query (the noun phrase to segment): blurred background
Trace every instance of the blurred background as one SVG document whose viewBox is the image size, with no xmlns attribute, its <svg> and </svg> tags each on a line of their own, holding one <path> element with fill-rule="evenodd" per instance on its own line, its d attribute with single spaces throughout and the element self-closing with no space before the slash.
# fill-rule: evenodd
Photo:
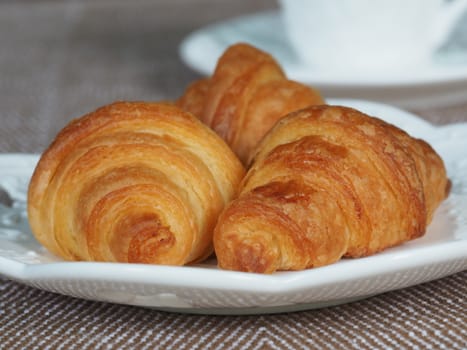
<svg viewBox="0 0 467 350">
<path fill-rule="evenodd" d="M 0 152 L 41 152 L 60 129 L 70 120 L 91 111 L 100 106 L 116 100 L 157 100 L 174 99 L 181 95 L 187 84 L 201 76 L 185 64 L 180 57 L 179 46 L 190 33 L 206 26 L 248 14 L 277 9 L 279 4 L 274 0 L 226 1 L 212 0 L 67 0 L 0 0 Z M 467 103 L 467 94 L 463 106 L 442 107 L 448 116 L 442 121 L 447 123 L 462 119 L 459 114 Z M 434 107 L 427 108 L 417 107 L 417 112 L 429 119 L 441 112 Z M 272 28 L 281 35 L 280 29 Z"/>
<path fill-rule="evenodd" d="M 192 31 L 204 25 L 239 15 L 276 7 L 275 0 L 248 1 L 178 0 L 68 0 L 1 0 L 0 8 L 0 152 L 40 152 L 66 122 L 98 107 L 116 100 L 150 100 L 173 99 L 180 95 L 188 83 L 200 76 L 182 62 L 178 51 L 181 41 Z"/>
</svg>

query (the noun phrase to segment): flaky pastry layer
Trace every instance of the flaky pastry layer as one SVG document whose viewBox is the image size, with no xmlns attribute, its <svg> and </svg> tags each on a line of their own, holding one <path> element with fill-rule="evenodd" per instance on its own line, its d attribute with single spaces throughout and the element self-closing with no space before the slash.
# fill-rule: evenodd
<svg viewBox="0 0 467 350">
<path fill-rule="evenodd" d="M 116 102 L 73 121 L 61 131 L 41 157 L 30 183 L 28 195 L 28 216 L 33 233 L 40 243 L 57 255 L 67 260 L 112 261 L 180 265 L 203 259 L 212 253 L 212 232 L 219 213 L 227 202 L 231 200 L 244 173 L 241 163 L 221 138 L 191 114 L 171 104 L 140 102 Z"/>
<path fill-rule="evenodd" d="M 242 183 L 239 197 L 228 205 L 222 214 L 215 229 L 214 244 L 220 268 L 235 270 L 268 273 L 278 270 L 297 270 L 331 264 L 344 256 L 351 257 L 367 256 L 423 235 L 438 205 L 448 195 L 449 183 L 443 161 L 425 141 L 413 138 L 393 125 L 350 108 L 323 105 L 309 107 L 286 116 L 267 134 L 257 149 L 252 165 Z"/>
</svg>

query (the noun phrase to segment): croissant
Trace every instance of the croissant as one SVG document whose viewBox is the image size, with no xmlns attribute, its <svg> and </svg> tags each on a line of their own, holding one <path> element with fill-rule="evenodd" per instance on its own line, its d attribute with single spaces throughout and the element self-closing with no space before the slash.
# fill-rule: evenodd
<svg viewBox="0 0 467 350">
<path fill-rule="evenodd" d="M 344 256 L 351 257 L 367 256 L 423 235 L 438 205 L 447 196 L 449 185 L 443 161 L 425 141 L 413 138 L 393 125 L 350 108 L 326 105 L 309 107 L 286 116 L 269 132 L 259 145 L 251 167 L 241 184 L 239 196 L 227 206 L 219 218 L 214 235 L 214 245 L 219 267 L 226 269 L 265 273 L 271 273 L 277 270 L 298 270 L 330 264 Z"/>
<path fill-rule="evenodd" d="M 287 79 L 281 68 L 271 55 L 247 44 L 240 43 L 229 47 L 218 60 L 214 73 L 211 77 L 199 80 L 191 84 L 175 103 L 181 107 L 191 112 L 216 131 L 231 147 L 244 164 L 256 145 L 271 127 L 284 115 L 295 110 L 311 105 L 324 103 L 323 99 L 317 90 L 305 85 Z"/>
<path fill-rule="evenodd" d="M 28 214 L 31 228 L 38 241 L 52 252 L 67 260 L 111 261 L 179 265 L 201 260 L 212 253 L 212 232 L 219 213 L 233 196 L 244 173 L 242 164 L 221 138 L 192 115 L 175 106 L 161 103 L 129 102 L 118 102 L 99 109 L 72 122 L 62 130 L 41 157 L 31 179 L 28 194 Z"/>
</svg>

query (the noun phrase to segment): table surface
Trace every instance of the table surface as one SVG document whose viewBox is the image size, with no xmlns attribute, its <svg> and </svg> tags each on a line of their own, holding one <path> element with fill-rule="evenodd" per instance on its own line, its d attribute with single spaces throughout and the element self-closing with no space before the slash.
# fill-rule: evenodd
<svg viewBox="0 0 467 350">
<path fill-rule="evenodd" d="M 187 84 L 200 76 L 183 64 L 178 54 L 179 43 L 187 34 L 207 24 L 244 14 L 276 7 L 275 1 L 230 1 L 200 0 L 192 1 L 174 0 L 152 1 L 147 0 L 63 1 L 1 0 L 0 8 L 0 153 L 39 153 L 46 147 L 57 132 L 72 119 L 114 100 L 152 100 L 173 99 L 179 96 Z M 467 349 L 466 315 L 467 272 L 464 271 L 441 279 L 347 304 L 323 309 L 272 315 L 229 316 L 185 315 L 129 306 L 83 300 L 43 291 L 0 277 L 0 349 L 196 349 L 315 349 L 392 349 Z M 464 102 L 453 106 L 419 108 L 414 112 L 433 123 L 443 124 L 467 120 L 467 95 Z"/>
</svg>

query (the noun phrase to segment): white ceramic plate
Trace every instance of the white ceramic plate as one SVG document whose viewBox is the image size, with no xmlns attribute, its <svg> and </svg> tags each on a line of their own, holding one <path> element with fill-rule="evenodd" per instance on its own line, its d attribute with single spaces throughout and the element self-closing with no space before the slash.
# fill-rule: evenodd
<svg viewBox="0 0 467 350">
<path fill-rule="evenodd" d="M 219 57 L 229 45 L 239 42 L 247 42 L 272 54 L 281 64 L 289 78 L 312 85 L 320 89 L 325 97 L 356 98 L 385 102 L 407 107 L 415 107 L 431 105 L 448 105 L 466 101 L 467 91 L 467 25 L 459 26 L 460 34 L 456 35 L 439 50 L 430 64 L 412 69 L 396 70 L 392 71 L 386 70 L 371 73 L 354 70 L 350 70 L 345 74 L 331 70 L 318 70 L 301 62 L 293 51 L 286 36 L 281 17 L 278 12 L 272 11 L 232 19 L 228 21 L 211 25 L 196 31 L 187 36 L 180 46 L 180 54 L 185 63 L 193 69 L 203 74 L 211 75 Z"/>
<path fill-rule="evenodd" d="M 45 290 L 81 298 L 149 307 L 180 312 L 228 314 L 268 313 L 309 309 L 344 303 L 381 293 L 422 283 L 464 270 L 467 266 L 467 123 L 438 127 L 431 125 L 415 116 L 390 106 L 356 100 L 330 100 L 329 103 L 351 106 L 396 124 L 415 136 L 422 137 L 431 143 L 444 159 L 453 184 L 451 194 L 438 210 L 424 237 L 367 258 L 344 260 L 329 266 L 297 272 L 283 272 L 267 275 L 218 270 L 214 260 L 192 267 L 176 267 L 135 264 L 76 262 L 64 262 L 50 254 L 36 242 L 29 230 L 25 211 L 27 183 L 38 159 L 38 155 L 6 154 L 0 156 L 0 185 L 7 189 L 14 201 L 13 208 L 7 208 L 0 205 L 0 273 L 14 280 Z"/>
</svg>

